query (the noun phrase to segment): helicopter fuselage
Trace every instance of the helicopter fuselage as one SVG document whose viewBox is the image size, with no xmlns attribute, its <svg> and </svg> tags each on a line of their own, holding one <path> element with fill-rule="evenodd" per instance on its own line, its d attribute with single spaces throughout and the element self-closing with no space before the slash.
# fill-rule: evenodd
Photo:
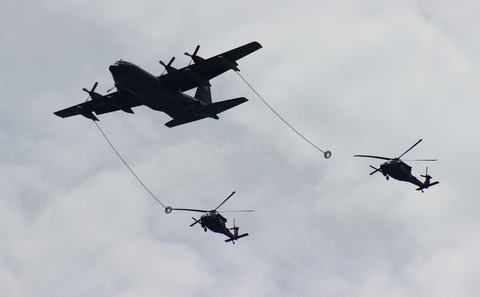
<svg viewBox="0 0 480 297">
<path fill-rule="evenodd" d="M 411 174 L 412 167 L 403 162 L 400 158 L 402 157 L 411 150 L 423 140 L 421 139 L 418 141 L 401 155 L 395 158 L 390 158 L 381 156 L 371 155 L 354 155 L 354 157 L 362 157 L 378 159 L 386 160 L 388 161 L 382 164 L 377 168 L 371 165 L 369 166 L 375 170 L 369 174 L 372 175 L 379 171 L 385 176 L 387 180 L 391 177 L 397 180 L 402 181 L 408 182 L 418 186 L 417 190 L 421 190 L 421 191 L 439 183 L 438 181 L 430 182 L 432 177 L 428 174 L 428 168 L 427 166 L 425 175 L 420 175 L 426 179 L 423 183 Z M 418 159 L 416 160 L 410 160 L 413 161 L 436 161 L 436 159 Z"/>
<path fill-rule="evenodd" d="M 420 187 L 424 186 L 424 183 L 423 183 L 411 174 L 412 167 L 401 161 L 397 160 L 391 160 L 380 165 L 380 172 L 388 178 L 389 176 L 397 180 L 402 181 L 409 182 L 416 185 Z"/>
<path fill-rule="evenodd" d="M 225 218 L 220 214 L 216 212 L 208 212 L 201 216 L 200 221 L 201 225 L 204 229 L 207 228 L 213 232 L 223 234 L 230 238 L 235 238 L 235 237 L 226 226 L 227 219 Z"/>
</svg>

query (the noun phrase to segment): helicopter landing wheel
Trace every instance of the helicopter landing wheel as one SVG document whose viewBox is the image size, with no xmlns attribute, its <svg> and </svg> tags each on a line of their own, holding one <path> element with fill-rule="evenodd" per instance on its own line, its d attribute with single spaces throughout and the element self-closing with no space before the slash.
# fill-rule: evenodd
<svg viewBox="0 0 480 297">
<path fill-rule="evenodd" d="M 205 226 L 204 231 L 205 232 L 207 232 L 207 228 Z"/>
<path fill-rule="evenodd" d="M 389 176 L 386 176 L 386 180 L 389 180 Z"/>
</svg>

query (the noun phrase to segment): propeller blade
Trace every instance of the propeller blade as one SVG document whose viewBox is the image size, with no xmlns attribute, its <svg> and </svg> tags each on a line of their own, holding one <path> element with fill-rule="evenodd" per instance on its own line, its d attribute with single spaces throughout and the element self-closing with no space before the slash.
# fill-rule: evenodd
<svg viewBox="0 0 480 297">
<path fill-rule="evenodd" d="M 196 56 L 199 50 L 200 46 L 201 45 L 197 45 L 195 51 L 194 50 L 193 56 Z"/>
<path fill-rule="evenodd" d="M 192 58 L 196 56 L 200 47 L 200 45 L 197 45 L 195 49 L 193 54 L 190 54 L 186 52 L 184 54 L 187 56 L 192 57 Z"/>
<path fill-rule="evenodd" d="M 90 91 L 85 88 L 81 89 L 84 91 L 88 93 L 89 94 L 93 93 L 98 85 L 98 82 L 95 82 L 91 90 Z"/>
<path fill-rule="evenodd" d="M 229 198 L 235 194 L 235 191 L 233 191 L 225 200 L 216 207 L 213 211 L 215 211 L 226 202 Z"/>
<path fill-rule="evenodd" d="M 175 59 L 175 57 L 172 57 L 168 64 L 166 64 L 162 61 L 160 61 L 158 62 L 168 70 Z"/>
<path fill-rule="evenodd" d="M 97 83 L 96 81 L 92 89 L 91 90 L 92 94 L 93 93 L 98 85 L 98 81 Z"/>
<path fill-rule="evenodd" d="M 173 56 L 167 65 L 168 66 L 170 67 L 173 62 L 175 59 L 175 57 Z"/>
<path fill-rule="evenodd" d="M 395 159 L 399 159 L 407 153 L 422 141 L 422 139 L 421 139 L 418 141 L 406 151 L 401 155 Z"/>
<path fill-rule="evenodd" d="M 113 90 L 113 89 L 117 87 L 115 84 L 113 87 L 108 90 L 107 89 L 107 93 L 108 93 Z"/>
<path fill-rule="evenodd" d="M 385 160 L 391 160 L 394 158 L 381 157 L 381 156 L 365 155 L 354 155 L 354 157 L 362 157 L 373 158 Z"/>
</svg>

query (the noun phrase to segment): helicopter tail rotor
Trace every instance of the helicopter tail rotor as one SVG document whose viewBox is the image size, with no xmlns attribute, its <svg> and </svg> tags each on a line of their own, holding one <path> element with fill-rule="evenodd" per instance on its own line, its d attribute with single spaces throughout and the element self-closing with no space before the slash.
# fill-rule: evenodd
<svg viewBox="0 0 480 297">
<path fill-rule="evenodd" d="M 239 227 L 238 228 L 235 224 L 235 220 L 234 218 L 234 222 L 233 226 L 234 224 L 233 228 L 230 228 L 231 231 L 232 229 L 234 233 L 233 234 L 236 239 L 238 237 L 238 233 Z"/>
<path fill-rule="evenodd" d="M 233 227 L 229 229 L 234 231 L 232 232 L 234 232 L 232 237 L 224 241 L 226 242 L 230 242 L 231 240 L 233 244 L 235 243 L 234 241 L 239 239 L 241 238 L 249 235 L 250 234 L 246 233 L 240 235 L 238 234 L 239 226 L 238 228 L 235 224 L 235 218 L 234 221 L 234 227 Z"/>
<path fill-rule="evenodd" d="M 426 167 L 426 174 L 424 175 L 420 175 L 425 178 L 425 182 L 424 183 L 425 185 L 429 185 L 430 183 L 430 181 L 432 177 L 429 175 L 428 174 L 428 167 Z"/>
</svg>

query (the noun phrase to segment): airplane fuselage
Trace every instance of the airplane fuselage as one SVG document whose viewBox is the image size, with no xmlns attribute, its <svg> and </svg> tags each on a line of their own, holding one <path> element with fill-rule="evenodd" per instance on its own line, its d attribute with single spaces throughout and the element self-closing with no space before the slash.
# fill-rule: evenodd
<svg viewBox="0 0 480 297">
<path fill-rule="evenodd" d="M 161 111 L 166 113 L 173 118 L 181 118 L 181 115 L 189 111 L 192 113 L 202 109 L 206 104 L 188 95 L 183 93 L 178 90 L 174 90 L 163 85 L 158 77 L 153 75 L 136 65 L 126 61 L 120 60 L 111 65 L 109 69 L 117 86 L 119 86 L 119 91 L 124 90 L 135 96 L 138 101 L 143 104 L 154 110 Z"/>
</svg>

